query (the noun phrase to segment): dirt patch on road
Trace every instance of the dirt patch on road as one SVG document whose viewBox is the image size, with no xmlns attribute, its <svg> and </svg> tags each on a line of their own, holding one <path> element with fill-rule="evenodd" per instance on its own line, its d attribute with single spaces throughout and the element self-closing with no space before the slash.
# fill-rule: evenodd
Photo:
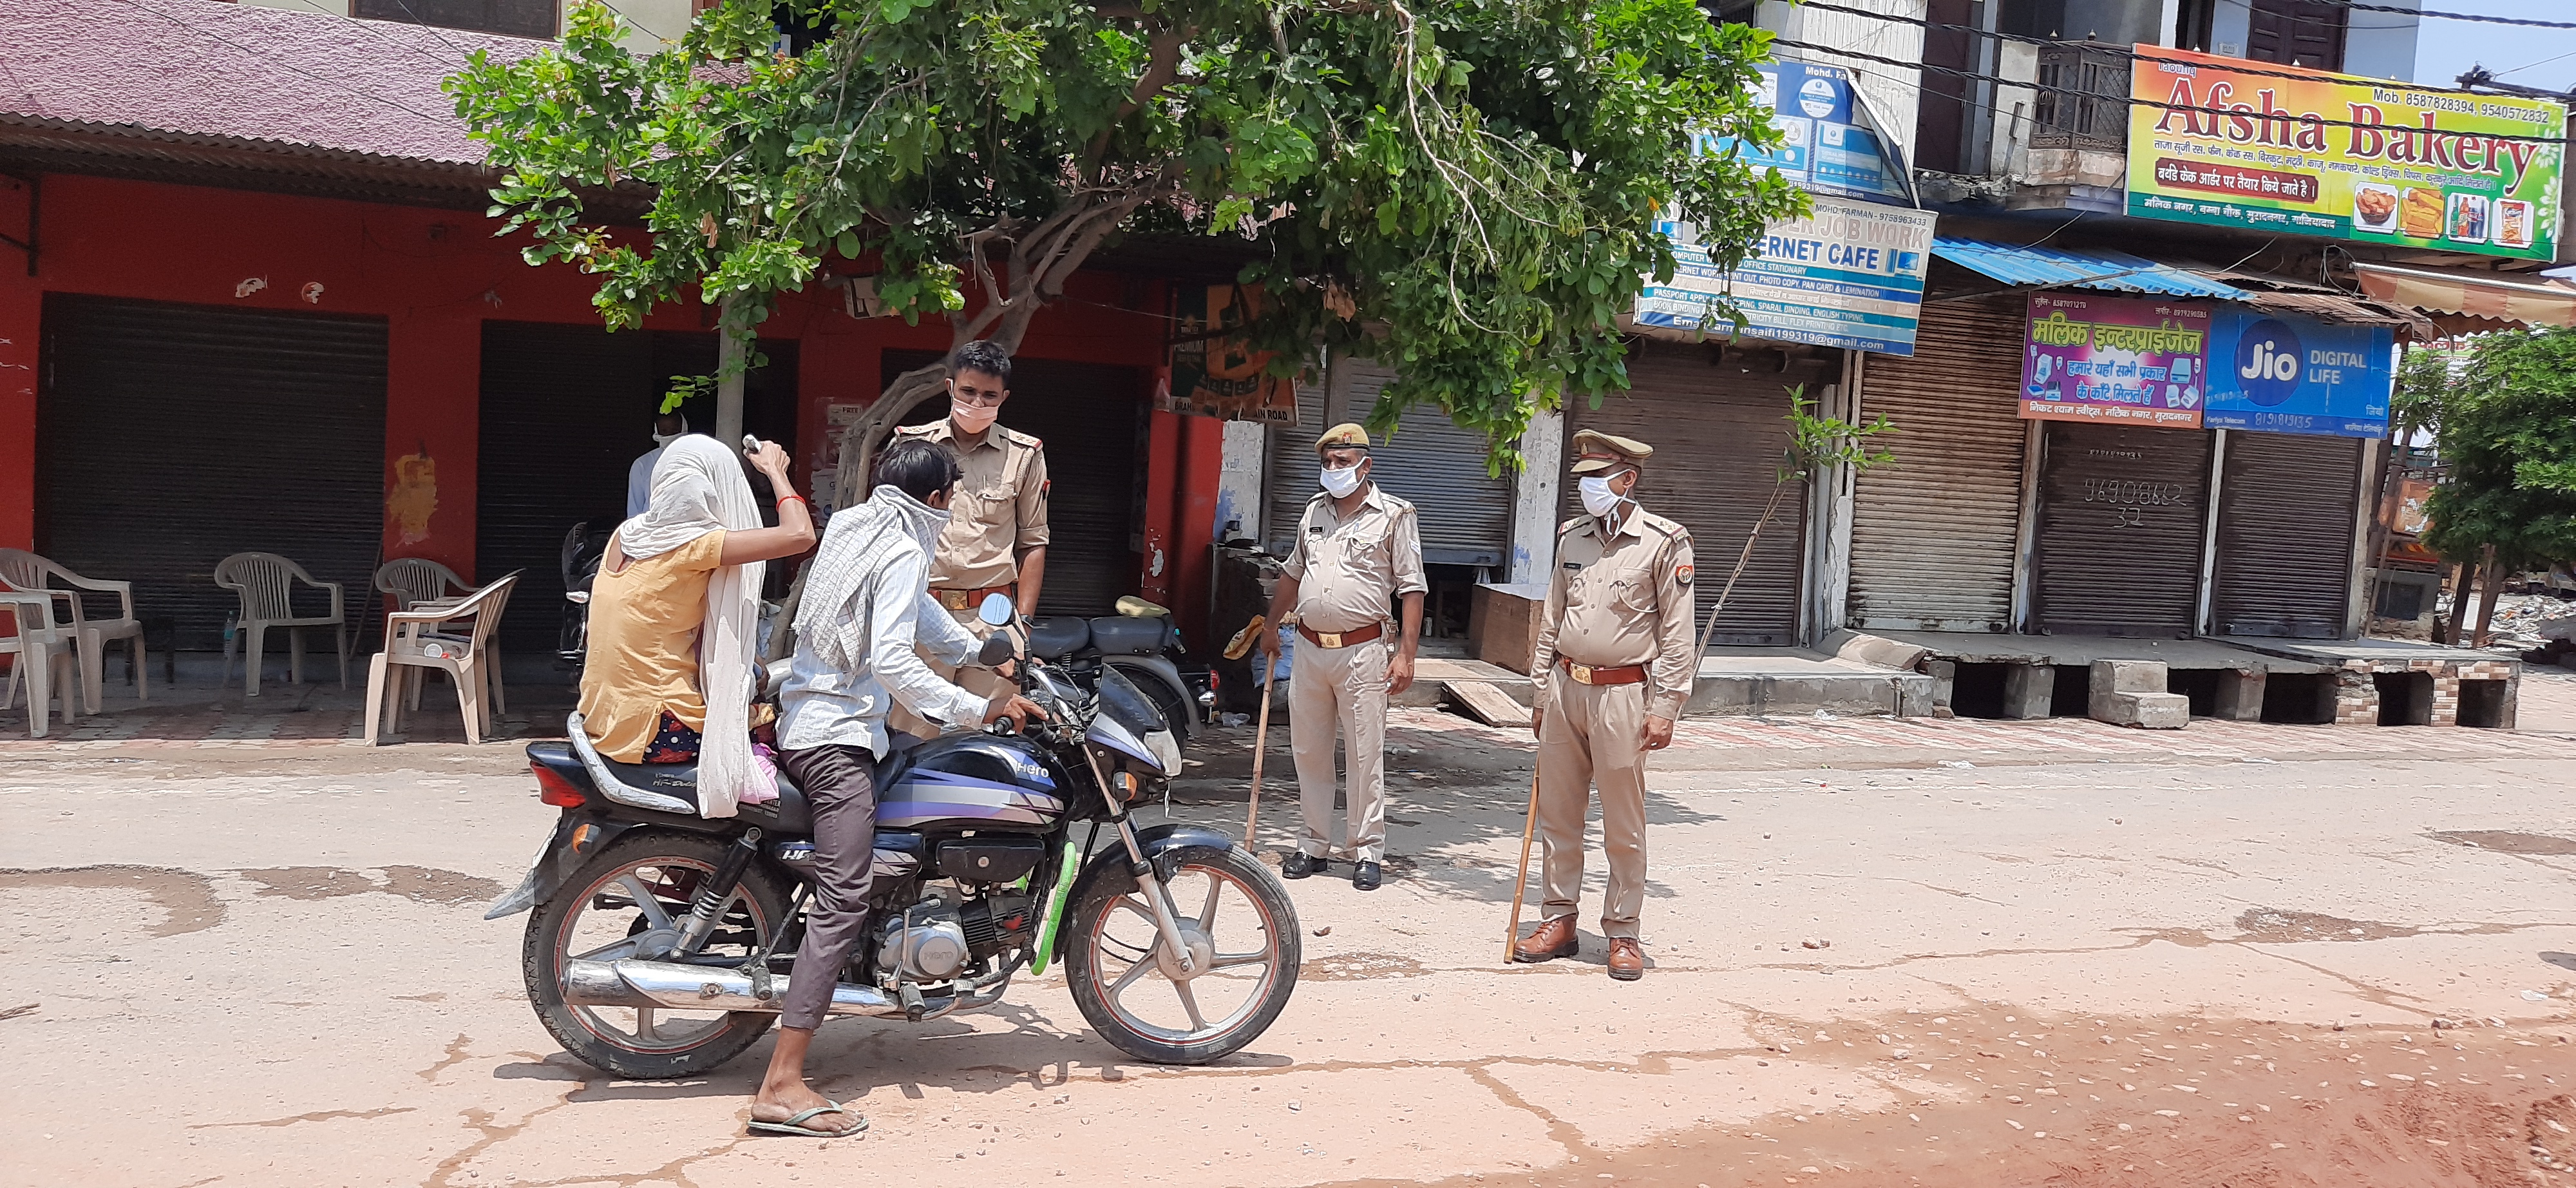
<svg viewBox="0 0 2576 1188">
<path fill-rule="evenodd" d="M 2532 833 L 2505 831 L 2446 831 L 2428 834 L 2433 838 L 2453 844 L 2503 853 L 2542 856 L 2561 856 L 2576 855 L 2576 839 L 2572 839 Z"/>
<path fill-rule="evenodd" d="M 453 906 L 488 901 L 498 896 L 504 888 L 493 880 L 446 870 L 408 866 L 389 866 L 384 868 L 387 892 L 427 903 Z"/>
<path fill-rule="evenodd" d="M 165 918 L 143 930 L 153 938 L 180 935 L 213 927 L 222 921 L 226 912 L 206 876 L 186 870 L 128 865 L 100 865 L 70 868 L 0 869 L 0 891 L 23 889 L 113 890 L 139 892 L 163 910 Z"/>
<path fill-rule="evenodd" d="M 2245 935 L 2240 940 L 2257 943 L 2292 943 L 2322 941 L 2364 941 L 2414 936 L 2421 930 L 2412 927 L 2378 922 L 2346 919 L 2323 914 L 2275 909 L 2257 908 L 2241 913 L 2235 924 Z"/>
<path fill-rule="evenodd" d="M 318 900 L 381 892 L 440 906 L 454 906 L 490 900 L 500 893 L 503 887 L 493 880 L 440 869 L 401 865 L 382 868 L 385 878 L 381 884 L 360 871 L 339 868 L 295 867 L 237 871 L 243 878 L 261 885 L 257 894 L 301 900 Z"/>
<path fill-rule="evenodd" d="M 1992 1004 L 1966 1011 L 1806 1023 L 1765 1022 L 1771 1061 L 1816 1061 L 1870 1074 L 1898 1097 L 1895 1109 L 1872 1112 L 1828 1109 L 1676 1131 L 1629 1149 L 1596 1149 L 1570 1141 L 1568 1161 L 1538 1172 L 1490 1171 L 1442 1182 L 1455 1188 L 1508 1184 L 1555 1188 L 1733 1188 L 1740 1185 L 2047 1185 L 2053 1188 L 2220 1188 L 2224 1186 L 2494 1188 L 2576 1184 L 2576 1027 L 2336 1028 L 2326 1024 L 2039 1014 Z"/>
</svg>

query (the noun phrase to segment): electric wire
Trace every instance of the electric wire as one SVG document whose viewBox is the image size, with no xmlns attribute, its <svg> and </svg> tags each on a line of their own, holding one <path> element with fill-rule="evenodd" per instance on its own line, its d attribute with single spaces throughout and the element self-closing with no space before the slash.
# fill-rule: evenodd
<svg viewBox="0 0 2576 1188">
<path fill-rule="evenodd" d="M 1775 37 L 1771 44 L 1975 80 L 2046 93 L 2066 95 L 2107 105 L 2138 106 L 2203 115 L 2232 116 L 2240 114 L 2113 93 L 2094 92 L 2024 80 L 2009 79 L 1986 73 L 1919 62 L 1908 62 L 1836 47 Z M 2567 136 L 2545 137 L 2495 133 L 2451 133 L 2393 124 L 2368 124 L 2355 121 L 2301 117 L 2295 122 L 2405 134 L 2472 135 L 2495 141 L 2563 146 L 2571 142 Z"/>
</svg>

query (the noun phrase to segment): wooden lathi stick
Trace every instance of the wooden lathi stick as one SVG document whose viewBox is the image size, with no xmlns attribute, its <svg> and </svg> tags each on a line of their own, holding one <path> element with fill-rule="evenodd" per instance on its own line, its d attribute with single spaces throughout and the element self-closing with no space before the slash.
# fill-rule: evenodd
<svg viewBox="0 0 2576 1188">
<path fill-rule="evenodd" d="M 1537 773 L 1534 769 L 1519 865 L 1509 924 L 1506 933 L 1504 954 L 1505 964 L 1512 963 L 1514 947 L 1518 939 L 1517 930 L 1523 904 L 1534 831 L 1539 782 Z"/>
<path fill-rule="evenodd" d="M 1252 770 L 1249 804 L 1244 840 L 1247 851 L 1255 849 L 1255 832 L 1266 751 L 1266 738 L 1276 678 L 1276 661 L 1265 657 L 1262 686 L 1263 695 L 1256 735 L 1256 747 Z"/>
</svg>

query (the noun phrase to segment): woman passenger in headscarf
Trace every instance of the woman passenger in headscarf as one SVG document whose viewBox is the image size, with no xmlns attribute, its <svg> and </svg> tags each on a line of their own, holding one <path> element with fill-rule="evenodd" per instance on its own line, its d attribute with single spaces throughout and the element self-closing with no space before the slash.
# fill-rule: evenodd
<svg viewBox="0 0 2576 1188">
<path fill-rule="evenodd" d="M 705 435 L 687 435 L 668 444 L 653 471 L 649 508 L 615 530 L 594 582 L 588 612 L 588 645 L 579 704 L 586 732 L 603 757 L 627 763 L 697 763 L 701 812 L 708 817 L 730 817 L 755 775 L 748 721 L 764 562 L 806 553 L 816 540 L 808 505 L 789 484 L 787 453 L 775 443 L 763 441 L 749 459 L 770 480 L 778 505 L 779 526 L 765 528 L 753 492 L 733 451 Z"/>
</svg>

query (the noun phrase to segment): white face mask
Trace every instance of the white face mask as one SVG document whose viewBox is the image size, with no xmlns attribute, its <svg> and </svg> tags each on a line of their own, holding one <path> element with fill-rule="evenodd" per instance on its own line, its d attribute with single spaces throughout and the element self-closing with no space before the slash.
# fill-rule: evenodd
<svg viewBox="0 0 2576 1188">
<path fill-rule="evenodd" d="M 952 400 L 952 411 L 951 418 L 958 428 L 970 434 L 979 434 L 990 428 L 997 421 L 998 407 L 978 405 Z"/>
<path fill-rule="evenodd" d="M 657 447 L 663 447 L 687 434 L 683 433 L 671 434 L 665 434 L 658 432 L 652 433 L 652 438 L 655 442 Z"/>
<path fill-rule="evenodd" d="M 1578 485 L 1581 502 L 1588 513 L 1596 517 L 1607 517 L 1626 500 L 1613 490 L 1609 479 L 1595 476 L 1584 476 L 1579 479 Z"/>
<path fill-rule="evenodd" d="M 1321 485 L 1326 492 L 1336 498 L 1346 498 L 1359 488 L 1361 480 L 1359 467 L 1355 465 L 1347 468 L 1323 468 L 1320 473 Z"/>
</svg>

